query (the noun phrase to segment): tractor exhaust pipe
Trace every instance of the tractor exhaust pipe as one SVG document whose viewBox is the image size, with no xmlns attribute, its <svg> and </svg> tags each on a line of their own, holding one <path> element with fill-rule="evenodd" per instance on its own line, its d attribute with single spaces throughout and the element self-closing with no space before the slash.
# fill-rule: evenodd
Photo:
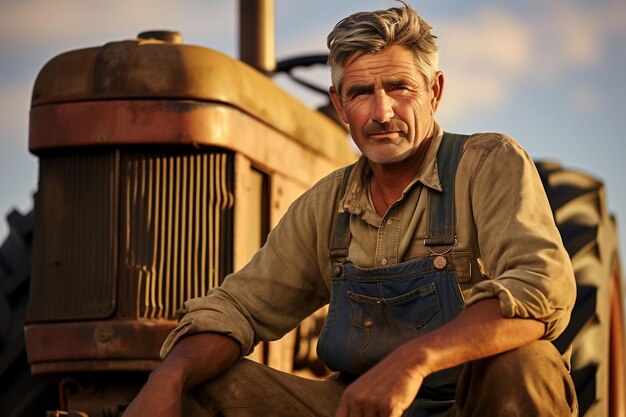
<svg viewBox="0 0 626 417">
<path fill-rule="evenodd" d="M 272 74 L 276 68 L 275 47 L 274 6 L 274 0 L 239 0 L 239 34 L 240 32 L 239 45 L 240 59 L 260 71 L 266 74 Z"/>
</svg>

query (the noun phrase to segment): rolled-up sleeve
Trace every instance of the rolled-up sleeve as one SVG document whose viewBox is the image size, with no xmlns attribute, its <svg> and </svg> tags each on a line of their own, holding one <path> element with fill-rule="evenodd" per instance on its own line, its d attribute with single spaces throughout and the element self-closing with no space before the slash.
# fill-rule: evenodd
<svg viewBox="0 0 626 417">
<path fill-rule="evenodd" d="M 533 161 L 515 141 L 505 136 L 488 146 L 477 144 L 481 152 L 475 152 L 477 168 L 471 183 L 471 203 L 485 279 L 473 286 L 468 306 L 484 298 L 495 297 L 499 299 L 503 316 L 537 319 L 545 324 L 545 339 L 553 340 L 566 328 L 575 301 L 576 289 L 572 266 L 555 224 L 547 198 Z"/>
</svg>

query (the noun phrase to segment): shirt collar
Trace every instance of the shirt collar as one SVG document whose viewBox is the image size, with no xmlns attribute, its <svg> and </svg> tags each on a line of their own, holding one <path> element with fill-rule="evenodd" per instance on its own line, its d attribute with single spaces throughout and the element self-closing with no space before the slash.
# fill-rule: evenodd
<svg viewBox="0 0 626 417">
<path fill-rule="evenodd" d="M 357 161 L 351 173 L 347 184 L 345 193 L 340 202 L 338 211 L 341 212 L 347 211 L 356 215 L 364 215 L 370 212 L 374 212 L 369 196 L 368 186 L 371 173 L 371 169 L 367 160 L 363 155 Z M 419 182 L 427 187 L 441 192 L 442 188 L 437 167 L 437 152 L 440 146 L 443 135 L 443 131 L 436 121 L 434 124 L 433 138 L 423 162 L 422 166 L 416 176 L 409 184 L 404 191 L 403 196 Z"/>
</svg>

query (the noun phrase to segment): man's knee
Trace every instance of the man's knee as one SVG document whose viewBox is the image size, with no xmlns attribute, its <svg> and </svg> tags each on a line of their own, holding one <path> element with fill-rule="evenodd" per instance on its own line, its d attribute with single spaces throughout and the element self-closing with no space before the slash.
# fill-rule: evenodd
<svg viewBox="0 0 626 417">
<path fill-rule="evenodd" d="M 530 416 L 534 415 L 551 416 L 575 415 L 576 405 L 575 389 L 565 363 L 556 348 L 548 341 L 538 341 L 525 346 L 467 364 L 460 382 L 457 400 L 463 408 L 497 408 L 500 413 L 506 412 L 511 416 Z"/>
<path fill-rule="evenodd" d="M 476 362 L 476 366 L 487 375 L 502 381 L 509 381 L 513 379 L 525 382 L 531 382 L 535 381 L 539 378 L 555 378 L 559 380 L 564 376 L 568 376 L 568 371 L 565 363 L 558 351 L 551 342 L 547 341 L 541 340 L 501 354 L 486 358 Z"/>
</svg>

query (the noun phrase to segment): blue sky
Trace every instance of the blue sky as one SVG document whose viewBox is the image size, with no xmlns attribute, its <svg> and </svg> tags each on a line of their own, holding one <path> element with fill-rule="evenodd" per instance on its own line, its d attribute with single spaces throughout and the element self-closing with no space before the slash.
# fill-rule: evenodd
<svg viewBox="0 0 626 417">
<path fill-rule="evenodd" d="M 437 118 L 446 130 L 467 133 L 478 131 L 502 131 L 515 137 L 535 159 L 553 159 L 566 166 L 593 174 L 606 183 L 609 208 L 617 217 L 623 242 L 626 238 L 626 195 L 623 184 L 626 178 L 625 144 L 622 137 L 626 95 L 626 2 L 619 0 L 580 1 L 576 0 L 503 0 L 499 1 L 433 0 L 409 1 L 433 25 L 441 46 L 440 68 L 447 74 L 444 99 Z M 37 159 L 27 151 L 29 97 L 37 74 L 47 60 L 63 52 L 133 38 L 141 31 L 152 29 L 174 29 L 183 33 L 185 43 L 216 49 L 232 56 L 237 57 L 237 16 L 235 0 L 182 0 L 177 2 L 160 0 L 54 0 L 0 0 L 0 216 L 0 243 L 7 234 L 6 216 L 14 207 L 24 214 L 32 208 L 32 194 L 36 190 Z M 395 4 L 390 0 L 348 0 L 334 1 L 276 0 L 276 48 L 278 60 L 300 54 L 325 52 L 325 36 L 339 19 L 357 10 L 385 8 Z M 290 85 L 283 77 L 276 81 L 312 105 L 319 104 L 319 99 Z M 315 68 L 305 75 L 322 85 L 330 80 L 324 68 Z"/>
</svg>

